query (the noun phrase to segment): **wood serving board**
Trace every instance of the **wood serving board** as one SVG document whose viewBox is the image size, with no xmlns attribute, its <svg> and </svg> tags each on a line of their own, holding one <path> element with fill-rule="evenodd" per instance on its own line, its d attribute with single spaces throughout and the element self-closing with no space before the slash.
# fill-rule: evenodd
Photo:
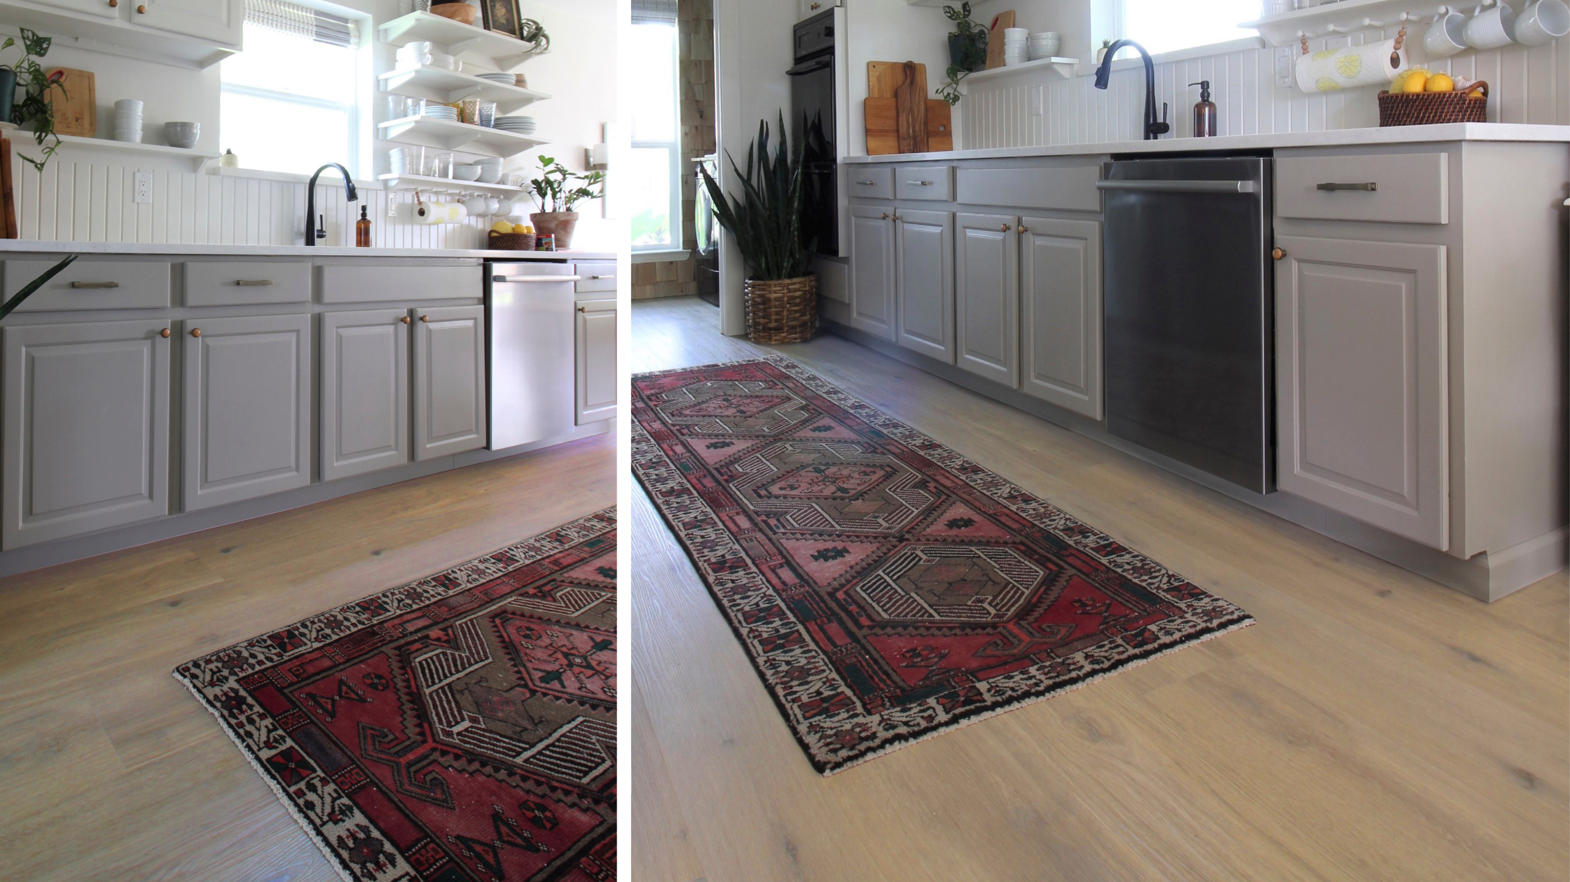
<svg viewBox="0 0 1570 882">
<path fill-rule="evenodd" d="M 986 69 L 990 70 L 1004 66 L 1004 29 L 1015 27 L 1015 11 L 1007 11 L 998 14 L 993 20 L 989 29 Z"/>
<path fill-rule="evenodd" d="M 96 133 L 96 104 L 95 75 L 88 71 L 65 68 L 54 68 L 45 72 L 50 76 L 57 70 L 63 73 L 61 84 L 63 91 L 51 89 L 45 94 L 54 111 L 54 129 L 57 134 L 93 137 Z"/>
<path fill-rule="evenodd" d="M 868 98 L 894 98 L 897 91 L 906 79 L 905 62 L 890 62 L 874 61 L 868 63 Z M 917 85 L 921 95 L 926 95 L 926 69 L 924 64 L 916 63 L 914 66 L 916 71 Z"/>
<path fill-rule="evenodd" d="M 865 104 L 867 155 L 899 155 L 898 120 L 896 98 L 867 98 Z M 953 149 L 951 109 L 946 102 L 936 99 L 927 99 L 927 151 L 948 151 Z"/>
</svg>

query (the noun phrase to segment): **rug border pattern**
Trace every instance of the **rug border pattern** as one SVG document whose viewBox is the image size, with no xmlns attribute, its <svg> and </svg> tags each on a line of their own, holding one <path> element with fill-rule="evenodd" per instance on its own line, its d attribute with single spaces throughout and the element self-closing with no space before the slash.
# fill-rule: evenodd
<svg viewBox="0 0 1570 882">
<path fill-rule="evenodd" d="M 207 689 L 221 690 L 250 674 L 314 650 L 348 634 L 452 596 L 507 573 L 616 531 L 616 508 L 611 506 L 414 582 L 384 590 L 181 664 L 171 673 L 218 722 L 220 728 L 345 882 L 360 882 L 346 858 L 329 839 L 329 834 L 345 833 L 360 824 L 377 828 L 326 774 L 318 773 L 323 788 L 318 796 L 343 818 L 337 823 L 313 822 L 265 766 L 266 758 L 298 747 L 244 688 L 231 694 L 237 705 L 227 712 L 216 704 Z M 388 847 L 389 866 L 384 875 L 389 882 L 414 882 L 418 877 L 398 850 Z M 275 636 L 308 634 L 302 643 L 283 650 Z M 371 613 L 365 605 L 380 601 L 386 610 Z M 236 718 L 247 722 L 236 726 Z"/>
<path fill-rule="evenodd" d="M 1190 613 L 1204 613 L 1203 621 L 1189 614 L 1159 624 L 1159 640 L 1146 647 L 1111 653 L 1101 648 L 1077 655 L 1078 669 L 1066 675 L 1044 676 L 1038 665 L 978 684 L 989 699 L 984 705 L 956 713 L 943 712 L 935 698 L 869 718 L 857 707 L 805 721 L 791 701 L 782 671 L 797 664 L 830 671 L 832 667 L 811 639 L 796 641 L 796 648 L 766 652 L 760 643 L 803 629 L 794 619 L 761 627 L 738 621 L 737 610 L 769 603 L 775 595 L 760 572 L 638 419 L 639 394 L 634 388 L 631 427 L 632 468 L 660 514 L 699 571 L 707 589 L 813 767 L 826 777 L 897 749 L 1083 686 L 1107 675 L 1254 623 L 1252 616 L 1235 605 L 1206 591 L 1203 598 L 1175 601 Z M 1170 597 L 1172 589 L 1192 583 L 900 421 L 853 396 L 790 358 L 769 356 L 634 374 L 633 381 L 752 364 L 769 364 L 882 433 L 964 480 L 968 485 L 1141 586 Z M 822 747 L 834 734 L 876 723 L 881 738 L 839 753 Z M 810 725 L 817 737 L 810 739 L 802 734 Z"/>
</svg>

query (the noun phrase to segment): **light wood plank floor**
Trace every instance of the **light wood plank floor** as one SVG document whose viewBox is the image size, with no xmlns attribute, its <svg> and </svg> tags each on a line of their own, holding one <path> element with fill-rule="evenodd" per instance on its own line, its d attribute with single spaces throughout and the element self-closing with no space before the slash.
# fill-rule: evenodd
<svg viewBox="0 0 1570 882">
<path fill-rule="evenodd" d="M 55 882 L 162 880 L 327 882 L 339 878 L 210 716 L 169 673 L 181 662 L 363 596 L 431 574 L 615 503 L 615 438 L 612 434 L 422 478 L 251 521 L 0 580 L 0 879 Z"/>
<path fill-rule="evenodd" d="M 813 773 L 688 561 L 639 489 L 629 518 L 633 539 L 631 847 L 637 882 L 1012 880 L 1023 882 L 1114 880 L 1565 880 L 1570 874 L 1570 653 L 1570 586 L 1558 576 L 1489 606 L 838 338 L 776 350 L 1249 610 L 1258 624 L 1069 693 L 901 750 L 825 780 Z M 715 333 L 717 310 L 692 298 L 633 305 L 633 371 L 747 358 L 759 349 Z"/>
</svg>

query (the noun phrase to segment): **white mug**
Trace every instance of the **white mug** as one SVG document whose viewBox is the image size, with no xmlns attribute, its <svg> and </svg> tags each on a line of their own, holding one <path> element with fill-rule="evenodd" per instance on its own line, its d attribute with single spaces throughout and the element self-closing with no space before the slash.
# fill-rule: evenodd
<svg viewBox="0 0 1570 882">
<path fill-rule="evenodd" d="M 1265 4 L 1264 13 L 1267 16 L 1274 16 L 1283 14 L 1292 11 L 1296 8 L 1295 0 L 1266 0 Z"/>
<path fill-rule="evenodd" d="M 487 215 L 488 200 L 484 197 L 479 196 L 475 196 L 466 199 L 461 203 L 470 216 L 478 217 Z"/>
<path fill-rule="evenodd" d="M 1430 27 L 1424 39 L 1424 47 L 1429 56 L 1435 58 L 1448 57 L 1467 48 L 1465 32 L 1467 23 L 1466 17 L 1458 12 L 1451 12 L 1439 15 Z"/>
<path fill-rule="evenodd" d="M 1476 49 L 1496 49 L 1510 44 L 1514 41 L 1512 33 L 1515 22 L 1515 13 L 1508 5 L 1501 3 L 1491 8 L 1486 9 L 1480 6 L 1465 28 L 1464 32 L 1467 44 Z"/>
<path fill-rule="evenodd" d="M 1513 33 L 1517 41 L 1528 46 L 1542 45 L 1570 34 L 1570 6 L 1562 0 L 1536 0 L 1523 10 L 1516 20 Z"/>
</svg>

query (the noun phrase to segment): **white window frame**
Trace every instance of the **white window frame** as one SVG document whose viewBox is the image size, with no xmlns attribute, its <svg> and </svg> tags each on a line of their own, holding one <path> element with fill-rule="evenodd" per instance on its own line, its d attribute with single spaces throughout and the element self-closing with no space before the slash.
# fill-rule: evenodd
<svg viewBox="0 0 1570 882">
<path fill-rule="evenodd" d="M 636 245 L 631 248 L 633 252 L 658 252 L 685 253 L 682 211 L 682 192 L 681 117 L 680 41 L 679 24 L 673 23 L 671 27 L 677 38 L 672 40 L 672 59 L 673 101 L 671 106 L 674 139 L 666 141 L 633 139 L 630 143 L 632 149 L 663 149 L 667 150 L 670 187 L 669 191 L 670 243 Z"/>
<path fill-rule="evenodd" d="M 1113 40 L 1128 37 L 1138 42 L 1137 37 L 1131 37 L 1128 31 L 1127 0 L 1094 0 L 1092 7 L 1092 53 L 1098 52 L 1104 40 Z M 1204 57 L 1230 51 L 1262 47 L 1266 44 L 1260 36 L 1256 35 L 1233 38 L 1196 46 L 1152 53 L 1153 62 L 1158 63 Z M 1136 54 L 1121 54 L 1114 64 L 1114 69 L 1141 63 Z"/>
</svg>

